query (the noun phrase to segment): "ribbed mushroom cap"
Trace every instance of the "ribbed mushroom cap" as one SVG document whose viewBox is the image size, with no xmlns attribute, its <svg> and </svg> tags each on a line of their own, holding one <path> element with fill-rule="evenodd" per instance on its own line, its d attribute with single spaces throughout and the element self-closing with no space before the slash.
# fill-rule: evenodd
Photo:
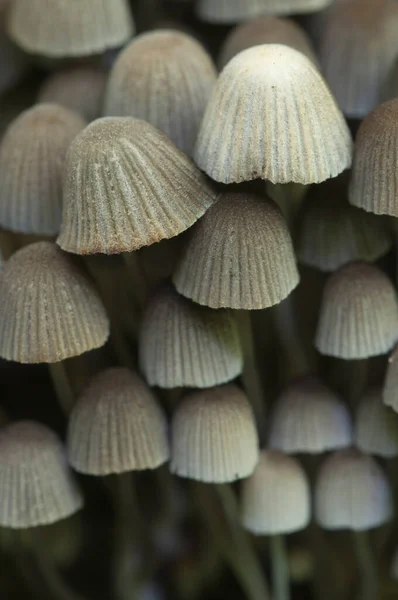
<svg viewBox="0 0 398 600">
<path fill-rule="evenodd" d="M 1 492 L 0 511 L 0 526 L 12 528 L 27 528 L 54 523 L 77 512 L 83 506 L 83 499 L 68 468 L 63 446 L 55 433 L 40 423 L 32 421 L 19 421 L 6 426 L 0 430 L 0 488 Z"/>
<path fill-rule="evenodd" d="M 58 234 L 61 224 L 63 173 L 68 149 L 73 139 L 85 127 L 85 123 L 79 115 L 63 107 L 53 104 L 40 104 L 25 111 L 10 124 L 1 142 L 0 149 L 0 179 L 2 183 L 0 190 L 0 224 L 7 229 L 19 232 L 46 235 Z"/>
<path fill-rule="evenodd" d="M 329 389 L 315 378 L 307 377 L 298 380 L 286 388 L 279 397 L 276 403 L 271 420 L 269 444 L 271 448 L 288 454 L 301 453 L 320 453 L 350 446 L 352 442 L 352 434 L 350 417 L 348 411 L 343 402 Z"/>
<path fill-rule="evenodd" d="M 172 425 L 171 471 L 179 476 L 210 483 L 226 483 L 247 477 L 253 472 L 258 460 L 258 438 L 252 410 L 245 394 L 235 385 L 229 384 L 193 393 L 184 399 L 173 416 Z"/>
<path fill-rule="evenodd" d="M 391 407 L 394 411 L 398 413 L 398 347 L 396 347 L 390 356 L 388 362 L 387 370 L 384 384 L 383 393 L 383 401 L 385 405 Z"/>
<path fill-rule="evenodd" d="M 226 66 L 220 75 L 204 115 L 194 153 L 196 163 L 214 180 L 225 183 L 241 182 L 261 178 L 276 183 L 294 182 L 303 184 L 318 183 L 335 176 L 351 165 L 352 140 L 345 121 L 320 73 L 308 58 L 293 48 L 277 44 L 264 44 L 243 51 L 233 58 Z"/>
<path fill-rule="evenodd" d="M 326 458 L 320 470 L 315 489 L 315 516 L 319 525 L 326 529 L 348 529 L 360 531 L 370 529 L 381 525 L 390 519 L 393 511 L 391 490 L 387 479 L 382 469 L 374 459 L 354 449 L 339 451 Z"/>
<path fill-rule="evenodd" d="M 389 351 L 394 346 L 398 339 L 398 303 L 395 288 L 386 274 L 377 267 L 363 262 L 354 262 L 346 265 L 331 275 L 325 286 L 315 340 L 316 347 L 322 354 L 347 359 L 360 359 L 383 354 Z"/>
<path fill-rule="evenodd" d="M 39 242 L 27 246 L 18 251 L 6 262 L 0 282 L 0 356 L 8 360 L 12 360 L 22 363 L 58 362 L 66 358 L 76 356 L 105 344 L 109 334 L 109 322 L 100 299 L 96 291 L 72 262 L 55 244 L 48 242 Z"/>
<path fill-rule="evenodd" d="M 129 117 L 96 119 L 73 142 L 68 153 L 64 189 L 63 221 L 60 235 L 57 242 L 64 250 L 79 254 L 105 253 L 109 254 L 129 252 L 164 239 L 174 237 L 188 228 L 206 211 L 216 198 L 216 194 L 207 179 L 187 156 L 180 151 L 164 134 L 146 122 Z"/>
<path fill-rule="evenodd" d="M 71 413 L 68 432 L 68 449 L 69 461 L 73 468 L 82 473 L 93 475 L 105 475 L 135 470 L 154 469 L 169 459 L 169 449 L 166 419 L 152 392 L 139 376 L 125 368 L 120 367 L 108 369 L 96 375 L 82 393 Z"/>
<path fill-rule="evenodd" d="M 188 154 L 192 153 L 204 112 L 217 78 L 216 69 L 210 57 L 204 49 L 194 38 L 181 32 L 170 30 L 158 30 L 141 35 L 130 43 L 118 57 L 110 75 L 105 102 L 105 114 L 111 116 L 130 116 L 145 120 L 165 133 L 180 149 Z"/>
<path fill-rule="evenodd" d="M 101 53 L 107 49 L 120 46 L 133 36 L 134 25 L 127 0 L 114 0 L 106 2 L 102 0 L 54 0 L 13 0 L 10 7 L 8 23 L 8 33 L 15 42 L 27 52 L 56 58 L 82 56 Z"/>
<path fill-rule="evenodd" d="M 272 201 L 268 201 L 251 194 L 226 192 L 221 195 L 219 200 L 194 228 L 190 241 L 174 275 L 173 280 L 178 292 L 200 304 L 214 308 L 261 309 L 280 303 L 297 286 L 299 279 L 289 231 L 278 207 Z"/>
<path fill-rule="evenodd" d="M 393 235 L 384 219 L 350 205 L 346 199 L 346 188 L 335 180 L 341 178 L 335 178 L 327 181 L 311 189 L 300 216 L 296 249 L 299 262 L 303 264 L 326 272 L 333 271 L 351 261 L 362 260 L 371 262 L 375 261 L 389 251 L 393 242 Z"/>
<path fill-rule="evenodd" d="M 262 16 L 244 23 L 233 29 L 226 39 L 222 47 L 218 60 L 219 67 L 222 68 L 235 56 L 242 51 L 254 46 L 265 44 L 282 44 L 293 48 L 301 52 L 317 66 L 318 62 L 311 42 L 305 31 L 300 26 L 290 19 L 284 19 L 271 16 Z"/>
<path fill-rule="evenodd" d="M 361 400 L 357 409 L 355 425 L 355 444 L 362 452 L 386 458 L 392 458 L 398 455 L 398 416 L 389 408 L 383 404 L 382 393 L 382 389 L 376 388 L 367 392 Z"/>
<path fill-rule="evenodd" d="M 103 98 L 108 75 L 106 72 L 100 69 L 88 66 L 79 66 L 56 72 L 48 77 L 44 82 L 39 92 L 38 101 L 44 103 L 49 102 L 58 104 L 75 111 L 81 115 L 89 122 L 97 118 L 101 115 Z"/>
<path fill-rule="evenodd" d="M 249 19 L 264 14 L 272 14 L 279 15 L 288 14 L 307 13 L 319 10 L 329 5 L 333 0 L 198 0 L 197 9 L 197 13 L 200 19 L 212 23 L 220 23 L 229 24 Z"/>
<path fill-rule="evenodd" d="M 319 56 L 323 73 L 342 111 L 349 117 L 362 118 L 380 103 L 383 89 L 397 56 L 396 33 L 398 26 L 398 5 L 394 0 L 349 0 L 334 2 L 328 11 L 320 16 L 315 22 L 319 32 Z"/>
<path fill-rule="evenodd" d="M 396 168 L 398 160 L 398 99 L 394 99 L 381 105 L 375 109 L 362 121 L 356 137 L 354 155 L 352 175 L 349 193 L 349 199 L 352 204 L 370 212 L 398 217 L 398 196 L 397 192 L 398 180 L 398 172 Z"/>
<path fill-rule="evenodd" d="M 311 510 L 310 489 L 304 470 L 296 459 L 274 451 L 261 451 L 259 462 L 253 474 L 243 482 L 242 497 L 242 523 L 246 529 L 257 535 L 272 535 L 293 533 L 305 528 L 309 524 Z"/>
<path fill-rule="evenodd" d="M 139 357 L 140 367 L 150 385 L 157 385 L 164 388 L 191 387 L 201 388 L 210 387 L 232 380 L 242 372 L 243 362 L 237 325 L 233 313 L 222 309 L 216 311 L 193 303 L 178 294 L 171 286 L 163 287 L 150 301 L 143 318 L 139 341 Z"/>
</svg>

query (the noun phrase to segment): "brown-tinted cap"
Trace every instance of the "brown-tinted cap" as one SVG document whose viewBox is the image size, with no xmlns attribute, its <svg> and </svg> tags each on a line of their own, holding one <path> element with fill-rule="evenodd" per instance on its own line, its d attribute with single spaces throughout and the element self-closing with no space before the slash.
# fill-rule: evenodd
<svg viewBox="0 0 398 600">
<path fill-rule="evenodd" d="M 110 75 L 105 101 L 105 114 L 111 116 L 130 116 L 145 120 L 165 133 L 180 149 L 188 154 L 192 154 L 201 121 L 217 77 L 216 69 L 210 57 L 202 46 L 192 37 L 181 32 L 170 30 L 159 30 L 142 34 L 127 46 L 117 59 Z"/>
<path fill-rule="evenodd" d="M 253 533 L 259 535 L 272 535 L 293 533 L 306 527 L 309 523 L 311 510 L 310 489 L 304 470 L 296 459 L 274 451 L 261 451 L 259 462 L 253 474 L 243 482 L 242 509 L 242 522 L 244 527 Z"/>
<path fill-rule="evenodd" d="M 320 470 L 315 489 L 315 516 L 319 525 L 326 529 L 338 529 L 367 530 L 381 525 L 390 519 L 393 511 L 391 490 L 387 479 L 382 469 L 374 459 L 354 449 L 339 451 L 326 458 Z"/>
<path fill-rule="evenodd" d="M 60 235 L 57 242 L 64 250 L 79 254 L 105 253 L 110 254 L 134 251 L 139 248 L 179 234 L 191 226 L 215 200 L 216 194 L 207 179 L 187 156 L 180 151 L 164 134 L 146 122 L 128 117 L 113 118 L 109 117 L 95 120 L 73 141 L 68 153 L 64 189 L 63 221 Z"/>
<path fill-rule="evenodd" d="M 398 172 L 396 168 L 398 157 L 398 99 L 394 99 L 379 106 L 375 109 L 362 121 L 357 134 L 355 144 L 352 176 L 350 184 L 349 199 L 352 204 L 370 212 L 398 217 L 398 196 L 396 191 L 398 184 Z"/>
<path fill-rule="evenodd" d="M 104 345 L 108 337 L 110 325 L 103 306 L 97 292 L 64 252 L 51 242 L 39 242 L 27 246 L 17 252 L 6 262 L 0 284 L 0 357 L 23 363 L 58 362 L 66 358 L 79 355 L 87 351 Z"/>
<path fill-rule="evenodd" d="M 394 349 L 389 358 L 384 385 L 382 395 L 383 393 L 383 401 L 385 405 L 391 407 L 394 411 L 398 413 L 398 347 Z"/>
<path fill-rule="evenodd" d="M 307 377 L 298 380 L 287 387 L 277 399 L 271 420 L 269 444 L 271 448 L 290 454 L 299 453 L 320 453 L 350 446 L 352 442 L 351 420 L 347 409 L 343 402 L 329 389 L 315 378 Z"/>
<path fill-rule="evenodd" d="M 297 24 L 293 21 L 289 19 L 278 18 L 273 16 L 262 16 L 244 23 L 233 29 L 226 39 L 221 49 L 218 60 L 218 64 L 221 69 L 235 56 L 240 52 L 251 47 L 264 44 L 282 44 L 293 48 L 301 52 L 305 55 L 317 66 L 318 62 L 311 42 L 305 31 Z"/>
<path fill-rule="evenodd" d="M 263 14 L 282 15 L 287 14 L 308 13 L 323 9 L 330 4 L 333 0 L 198 0 L 197 7 L 197 13 L 200 19 L 211 23 L 230 24 L 249 19 Z"/>
<path fill-rule="evenodd" d="M 53 523 L 77 512 L 83 506 L 83 499 L 68 468 L 63 446 L 55 433 L 40 423 L 32 421 L 20 421 L 6 426 L 0 430 L 0 488 L 1 492 L 0 511 L 0 526 L 12 528 L 28 528 Z"/>
<path fill-rule="evenodd" d="M 213 179 L 223 183 L 241 182 L 261 178 L 276 183 L 294 182 L 303 184 L 318 183 L 335 176 L 350 166 L 352 149 L 351 137 L 345 121 L 320 73 L 308 58 L 296 50 L 280 44 L 265 44 L 242 51 L 228 63 L 220 75 L 207 107 L 200 129 L 194 153 L 195 162 Z"/>
<path fill-rule="evenodd" d="M 56 104 L 40 104 L 25 111 L 10 124 L 1 142 L 0 149 L 0 178 L 2 182 L 0 190 L 0 223 L 3 227 L 17 232 L 47 235 L 54 235 L 58 233 L 61 225 L 63 174 L 67 151 L 73 139 L 85 127 L 85 123 L 79 115 Z"/>
<path fill-rule="evenodd" d="M 253 472 L 258 460 L 258 437 L 252 409 L 245 394 L 235 385 L 230 384 L 193 393 L 185 398 L 174 414 L 172 423 L 171 471 L 179 476 L 210 483 L 226 483 L 247 477 Z"/>
<path fill-rule="evenodd" d="M 243 362 L 237 325 L 233 313 L 224 309 L 215 310 L 195 304 L 180 295 L 170 286 L 165 286 L 150 301 L 145 312 L 141 328 L 139 342 L 139 351 L 140 367 L 150 385 L 157 385 L 164 388 L 193 387 L 201 388 L 214 386 L 232 380 L 242 372 Z"/>
<path fill-rule="evenodd" d="M 354 262 L 346 265 L 331 275 L 325 286 L 315 340 L 316 347 L 322 354 L 347 359 L 359 359 L 386 353 L 394 346 L 398 338 L 398 304 L 396 291 L 392 283 L 385 273 L 377 267 L 364 262 Z"/>
<path fill-rule="evenodd" d="M 89 122 L 97 118 L 101 115 L 103 98 L 108 75 L 104 70 L 88 66 L 78 66 L 57 72 L 49 76 L 44 82 L 39 91 L 38 101 L 46 103 L 50 102 L 58 104 L 75 111 Z"/>
<path fill-rule="evenodd" d="M 105 475 L 135 470 L 154 469 L 168 460 L 169 450 L 166 419 L 152 392 L 139 376 L 125 368 L 108 368 L 96 375 L 82 393 L 71 414 L 68 432 L 68 448 L 69 462 L 76 471 L 93 475 Z"/>
<path fill-rule="evenodd" d="M 362 398 L 357 408 L 355 424 L 355 445 L 363 452 L 386 458 L 392 458 L 398 455 L 398 415 L 389 408 L 383 404 L 382 391 L 380 388 L 374 388 L 366 393 Z"/>
<path fill-rule="evenodd" d="M 224 192 L 214 206 L 194 228 L 189 243 L 173 278 L 174 284 L 180 293 L 196 302 L 213 308 L 258 309 L 265 308 L 279 303 L 297 286 L 299 279 L 289 231 L 278 207 L 271 201 L 246 193 Z"/>
<path fill-rule="evenodd" d="M 122 46 L 134 33 L 134 24 L 127 0 L 115 0 L 105 2 L 101 0 L 53 0 L 13 0 L 10 7 L 8 22 L 8 33 L 15 42 L 27 52 L 55 58 L 70 57 L 98 54 L 103 52 L 107 49 Z"/>
<path fill-rule="evenodd" d="M 348 1 L 337 1 L 324 13 L 315 22 L 319 35 L 319 57 L 323 73 L 343 112 L 350 118 L 362 118 L 380 103 L 383 89 L 397 56 L 396 35 L 398 24 L 398 5 L 394 0 L 350 0 Z"/>
</svg>

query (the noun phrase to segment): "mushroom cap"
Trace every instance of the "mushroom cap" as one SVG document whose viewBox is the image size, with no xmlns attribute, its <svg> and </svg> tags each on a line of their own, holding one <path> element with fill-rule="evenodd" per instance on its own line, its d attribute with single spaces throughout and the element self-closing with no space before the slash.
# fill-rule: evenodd
<svg viewBox="0 0 398 600">
<path fill-rule="evenodd" d="M 201 20 L 217 24 L 231 24 L 258 16 L 262 14 L 283 15 L 287 14 L 310 13 L 324 8 L 330 4 L 333 0 L 198 0 L 196 12 Z"/>
<path fill-rule="evenodd" d="M 10 6 L 8 22 L 8 34 L 15 43 L 27 52 L 55 58 L 76 57 L 101 53 L 107 49 L 121 46 L 134 34 L 134 24 L 127 0 L 114 0 L 107 2 L 100 0 L 52 0 L 13 0 Z"/>
<path fill-rule="evenodd" d="M 181 296 L 170 286 L 165 286 L 149 301 L 141 325 L 139 341 L 139 357 L 140 367 L 150 386 L 157 385 L 164 388 L 193 387 L 200 388 L 211 387 L 235 379 L 243 370 L 243 360 L 237 324 L 232 312 L 221 309 L 216 311 L 193 303 Z"/>
<path fill-rule="evenodd" d="M 398 217 L 398 197 L 396 191 L 398 183 L 398 173 L 396 167 L 398 160 L 398 99 L 393 99 L 375 108 L 362 122 L 357 133 L 355 144 L 352 174 L 349 191 L 349 199 L 351 204 L 370 212 Z"/>
<path fill-rule="evenodd" d="M 217 78 L 217 73 L 211 58 L 202 46 L 191 36 L 178 31 L 168 30 L 158 30 L 145 33 L 134 39 L 120 54 L 116 60 L 110 75 L 106 93 L 104 114 L 111 116 L 131 116 L 147 121 L 165 133 L 185 153 L 192 154 L 199 128 L 204 112 Z"/>
<path fill-rule="evenodd" d="M 172 429 L 171 471 L 179 476 L 210 483 L 228 483 L 247 477 L 253 472 L 258 460 L 258 437 L 252 409 L 245 394 L 235 385 L 229 384 L 193 393 L 184 399 L 173 416 Z"/>
<path fill-rule="evenodd" d="M 56 434 L 41 423 L 30 421 L 20 421 L 9 424 L 0 429 L 0 489 L 2 495 L 0 505 L 0 526 L 18 529 L 50 524 L 70 516 L 79 510 L 83 505 L 83 499 L 68 468 L 64 449 L 60 440 Z"/>
<path fill-rule="evenodd" d="M 56 104 L 38 104 L 20 114 L 8 127 L 1 141 L 0 148 L 0 177 L 2 184 L 0 191 L 0 224 L 5 228 L 17 232 L 45 235 L 54 235 L 58 233 L 61 225 L 63 173 L 68 148 L 77 134 L 85 128 L 85 122 L 77 113 Z"/>
<path fill-rule="evenodd" d="M 276 183 L 294 182 L 303 184 L 318 183 L 337 175 L 351 165 L 352 141 L 346 122 L 320 73 L 308 58 L 293 48 L 279 44 L 265 44 L 242 51 L 228 63 L 219 77 L 207 107 L 200 129 L 194 153 L 195 162 L 214 180 L 224 183 L 235 183 L 261 178 Z"/>
<path fill-rule="evenodd" d="M 109 254 L 129 252 L 164 239 L 174 237 L 188 228 L 215 202 L 216 194 L 207 179 L 187 156 L 180 151 L 165 135 L 148 123 L 129 117 L 107 117 L 95 121 L 83 130 L 72 143 L 68 152 L 64 188 L 63 222 L 57 242 L 61 248 L 69 252 L 80 254 L 104 253 Z"/>
<path fill-rule="evenodd" d="M 110 324 L 101 301 L 95 289 L 69 258 L 55 244 L 48 242 L 38 242 L 19 249 L 5 264 L 3 274 L 0 281 L 0 356 L 8 360 L 12 360 L 22 363 L 58 362 L 104 345 L 109 335 Z"/>
<path fill-rule="evenodd" d="M 330 276 L 324 289 L 315 342 L 317 349 L 323 354 L 345 359 L 360 359 L 383 354 L 389 351 L 394 346 L 398 339 L 398 303 L 396 291 L 392 283 L 385 273 L 377 267 L 364 262 L 353 262 L 344 266 Z"/>
<path fill-rule="evenodd" d="M 389 358 L 388 363 L 384 385 L 383 392 L 383 401 L 386 406 L 391 407 L 398 414 L 398 346 L 391 354 Z"/>
<path fill-rule="evenodd" d="M 178 292 L 198 303 L 212 308 L 261 309 L 277 304 L 287 297 L 298 284 L 299 278 L 289 231 L 280 211 L 274 203 L 248 193 L 225 192 L 195 227 L 185 252 L 173 276 L 173 280 Z"/>
<path fill-rule="evenodd" d="M 349 529 L 357 531 L 365 530 L 380 526 L 392 517 L 392 495 L 388 481 L 382 469 L 374 459 L 354 449 L 338 451 L 325 459 L 318 476 L 315 489 L 315 516 L 319 525 L 326 529 Z"/>
<path fill-rule="evenodd" d="M 257 535 L 270 535 L 287 534 L 304 529 L 309 524 L 311 509 L 310 488 L 304 470 L 298 461 L 294 458 L 275 451 L 264 450 L 260 454 L 260 458 L 256 468 L 251 476 L 243 482 L 242 495 L 242 523 L 246 529 Z"/>
<path fill-rule="evenodd" d="M 356 411 L 355 430 L 355 444 L 362 452 L 386 458 L 392 458 L 398 455 L 398 415 L 393 412 L 390 408 L 383 404 L 382 394 L 382 390 L 378 388 L 374 388 L 366 393 L 361 399 Z"/>
<path fill-rule="evenodd" d="M 83 391 L 73 409 L 70 417 L 68 433 L 68 448 L 69 462 L 76 471 L 92 475 L 105 475 L 143 469 L 154 469 L 166 462 L 169 457 L 169 449 L 166 418 L 153 393 L 137 374 L 122 367 L 108 368 L 95 376 Z"/>
<path fill-rule="evenodd" d="M 270 428 L 270 437 L 269 442 L 270 448 L 289 454 L 300 453 L 320 453 L 350 446 L 352 442 L 351 420 L 347 409 L 343 402 L 328 388 L 315 378 L 307 377 L 298 380 L 290 385 L 278 398 L 273 413 Z"/>
</svg>

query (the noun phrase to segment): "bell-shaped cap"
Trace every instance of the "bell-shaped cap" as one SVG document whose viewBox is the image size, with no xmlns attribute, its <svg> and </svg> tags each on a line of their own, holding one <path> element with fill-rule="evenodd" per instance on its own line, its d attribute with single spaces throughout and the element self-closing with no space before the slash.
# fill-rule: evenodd
<svg viewBox="0 0 398 600">
<path fill-rule="evenodd" d="M 228 483 L 247 477 L 253 472 L 258 460 L 258 437 L 252 409 L 245 394 L 235 385 L 229 384 L 193 393 L 184 399 L 173 416 L 172 430 L 171 471 L 179 476 L 210 483 Z"/>
<path fill-rule="evenodd" d="M 398 455 L 398 415 L 383 403 L 382 394 L 382 390 L 377 387 L 368 391 L 361 399 L 356 411 L 355 428 L 355 444 L 359 449 L 365 453 L 371 454 L 385 458 L 392 458 Z"/>
<path fill-rule="evenodd" d="M 185 252 L 173 276 L 173 281 L 179 293 L 200 304 L 214 308 L 261 309 L 277 304 L 287 297 L 298 284 L 299 278 L 289 231 L 278 207 L 272 202 L 251 194 L 237 192 L 226 192 L 221 195 L 219 200 L 194 228 Z"/>
<path fill-rule="evenodd" d="M 198 0 L 196 12 L 198 16 L 201 20 L 216 24 L 231 24 L 249 19 L 264 14 L 281 15 L 305 13 L 309 13 L 320 10 L 328 6 L 334 0 Z"/>
<path fill-rule="evenodd" d="M 396 347 L 389 357 L 386 374 L 383 390 L 383 401 L 385 405 L 391 407 L 398 414 L 398 347 Z"/>
<path fill-rule="evenodd" d="M 242 51 L 228 63 L 220 75 L 205 112 L 195 149 L 194 158 L 199 167 L 215 180 L 224 183 L 242 182 L 262 178 L 277 184 L 293 182 L 302 184 L 319 183 L 340 173 L 351 166 L 352 141 L 346 122 L 320 73 L 308 58 L 296 50 L 280 44 L 265 44 Z"/>
</svg>

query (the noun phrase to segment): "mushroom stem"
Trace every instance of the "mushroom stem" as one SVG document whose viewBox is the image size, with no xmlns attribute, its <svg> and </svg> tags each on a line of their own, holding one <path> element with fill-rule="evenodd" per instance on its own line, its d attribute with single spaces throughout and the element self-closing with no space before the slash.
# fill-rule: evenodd
<svg viewBox="0 0 398 600">
<path fill-rule="evenodd" d="M 56 393 L 60 407 L 66 416 L 68 417 L 74 405 L 75 400 L 75 396 L 66 371 L 65 363 L 63 362 L 49 363 L 48 366 L 54 389 Z"/>
<path fill-rule="evenodd" d="M 367 531 L 353 531 L 352 534 L 353 543 L 359 570 L 360 572 L 360 581 L 361 589 L 359 597 L 362 600 L 373 600 L 378 597 L 378 581 L 377 566 L 370 545 Z"/>
<path fill-rule="evenodd" d="M 128 279 L 128 289 L 129 289 L 135 304 L 137 312 L 141 312 L 145 304 L 145 301 L 148 295 L 147 283 L 140 259 L 141 258 L 137 251 L 133 252 L 123 253 L 123 259 L 126 267 Z"/>
<path fill-rule="evenodd" d="M 292 182 L 284 184 L 275 184 L 267 181 L 266 188 L 267 194 L 277 203 L 283 214 L 291 230 L 294 226 L 294 222 L 302 201 L 308 190 L 309 186 Z"/>
<path fill-rule="evenodd" d="M 285 544 L 284 536 L 280 535 L 273 535 L 269 537 L 269 542 L 272 570 L 272 584 L 274 599 L 277 600 L 290 600 L 290 591 L 289 570 Z"/>
</svg>

